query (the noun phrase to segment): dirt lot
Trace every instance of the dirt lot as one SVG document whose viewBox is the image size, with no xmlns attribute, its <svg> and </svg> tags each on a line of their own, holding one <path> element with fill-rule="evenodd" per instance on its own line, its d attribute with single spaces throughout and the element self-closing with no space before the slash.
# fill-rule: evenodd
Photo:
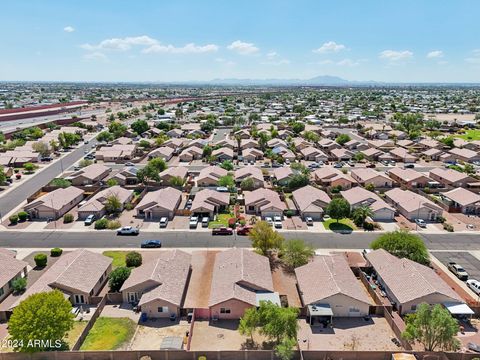
<svg viewBox="0 0 480 360">
<path fill-rule="evenodd" d="M 333 322 L 334 326 L 333 329 L 321 329 L 318 327 L 311 327 L 305 319 L 299 319 L 300 330 L 298 334 L 299 344 L 302 350 L 333 350 L 384 351 L 401 350 L 390 340 L 396 336 L 384 318 L 378 317 L 372 317 L 370 321 L 366 321 L 362 318 L 334 318 Z"/>
<path fill-rule="evenodd" d="M 184 338 L 184 347 L 186 343 L 186 334 L 190 328 L 190 324 L 186 321 L 172 321 L 168 319 L 161 319 L 153 320 L 153 319 L 138 325 L 135 336 L 131 344 L 131 350 L 159 350 L 164 338 L 168 336 L 175 336 Z"/>
<path fill-rule="evenodd" d="M 192 254 L 192 262 L 191 260 L 192 270 L 189 285 L 185 299 L 184 306 L 186 308 L 197 308 L 204 309 L 208 308 L 208 303 L 210 295 L 210 291 L 215 257 L 218 251 L 194 251 Z"/>
<path fill-rule="evenodd" d="M 281 264 L 279 264 L 273 268 L 272 272 L 272 276 L 273 280 L 274 290 L 279 293 L 280 296 L 284 295 L 287 296 L 288 304 L 291 307 L 302 307 L 300 297 L 297 290 L 296 283 L 296 278 L 294 273 L 290 272 L 284 268 Z"/>
<path fill-rule="evenodd" d="M 190 350 L 194 351 L 199 350 L 208 350 L 212 351 L 225 350 L 239 350 L 249 348 L 262 348 L 269 345 L 263 343 L 267 340 L 259 334 L 254 334 L 254 345 L 250 344 L 249 337 L 245 337 L 239 334 L 238 329 L 238 321 L 221 320 L 214 323 L 210 323 L 207 321 L 195 321 Z"/>
</svg>

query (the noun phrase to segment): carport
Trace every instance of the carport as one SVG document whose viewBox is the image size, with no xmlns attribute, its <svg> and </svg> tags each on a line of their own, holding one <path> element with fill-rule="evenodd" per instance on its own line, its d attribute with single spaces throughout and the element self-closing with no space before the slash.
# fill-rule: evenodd
<svg viewBox="0 0 480 360">
<path fill-rule="evenodd" d="M 333 312 L 329 304 L 312 304 L 308 306 L 308 313 L 307 315 L 309 319 L 309 324 L 312 326 L 321 326 L 326 327 L 333 323 Z"/>
<path fill-rule="evenodd" d="M 461 317 L 466 317 L 471 318 L 473 314 L 474 316 L 474 311 L 467 305 L 464 303 L 457 303 L 447 302 L 442 305 L 449 311 L 452 316 L 456 318 Z"/>
</svg>

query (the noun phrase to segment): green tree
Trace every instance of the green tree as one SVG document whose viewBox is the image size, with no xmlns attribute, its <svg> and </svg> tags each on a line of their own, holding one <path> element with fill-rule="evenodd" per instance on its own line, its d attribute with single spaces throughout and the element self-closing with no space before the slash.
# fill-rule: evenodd
<svg viewBox="0 0 480 360">
<path fill-rule="evenodd" d="M 306 264 L 312 259 L 315 254 L 314 250 L 311 246 L 307 244 L 301 239 L 290 239 L 292 240 L 287 240 L 284 244 L 282 252 L 282 259 L 287 266 L 293 269 Z"/>
<path fill-rule="evenodd" d="M 290 177 L 290 179 L 287 185 L 290 190 L 294 190 L 302 187 L 308 185 L 309 181 L 309 176 L 305 174 L 295 174 Z"/>
<path fill-rule="evenodd" d="M 475 168 L 472 164 L 468 163 L 465 163 L 463 167 L 463 171 L 468 174 L 471 175 L 476 173 L 476 169 Z"/>
<path fill-rule="evenodd" d="M 149 130 L 149 126 L 146 120 L 138 120 L 136 121 L 135 121 L 131 124 L 131 128 L 135 133 L 139 135 Z"/>
<path fill-rule="evenodd" d="M 221 177 L 218 180 L 218 185 L 223 187 L 234 188 L 235 186 L 235 182 L 232 175 L 226 175 Z"/>
<path fill-rule="evenodd" d="M 455 146 L 454 143 L 454 138 L 450 136 L 446 137 L 445 137 L 439 140 L 442 143 L 446 146 L 450 148 L 453 148 Z"/>
<path fill-rule="evenodd" d="M 14 292 L 18 294 L 19 293 L 21 293 L 25 291 L 27 286 L 27 282 L 26 278 L 21 278 L 21 277 L 12 281 L 12 287 Z"/>
<path fill-rule="evenodd" d="M 302 135 L 305 140 L 316 143 L 320 140 L 320 136 L 316 133 L 312 131 L 304 131 Z"/>
<path fill-rule="evenodd" d="M 234 166 L 232 162 L 228 160 L 223 161 L 220 165 L 220 167 L 228 171 L 232 171 L 234 168 Z"/>
<path fill-rule="evenodd" d="M 299 134 L 305 130 L 305 124 L 300 122 L 295 122 L 292 126 L 292 131 L 296 134 L 298 135 Z"/>
<path fill-rule="evenodd" d="M 294 338 L 288 337 L 284 337 L 275 347 L 275 352 L 276 356 L 282 360 L 289 360 L 293 358 L 294 354 L 294 350 L 297 345 L 297 340 Z"/>
<path fill-rule="evenodd" d="M 32 144 L 32 149 L 37 152 L 43 157 L 46 157 L 50 155 L 51 153 L 51 151 L 48 145 L 48 144 L 43 141 L 39 141 Z"/>
<path fill-rule="evenodd" d="M 240 334 L 244 336 L 249 336 L 253 343 L 253 336 L 255 332 L 258 328 L 260 324 L 260 317 L 256 307 L 251 307 L 245 311 L 243 315 L 240 320 L 238 329 Z"/>
<path fill-rule="evenodd" d="M 209 145 L 205 145 L 203 149 L 203 157 L 207 157 L 211 156 L 211 155 L 213 151 L 212 147 Z"/>
<path fill-rule="evenodd" d="M 340 219 L 347 218 L 350 214 L 350 205 L 347 200 L 346 200 L 342 198 L 335 198 L 331 200 L 331 201 L 328 205 L 326 211 L 328 215 L 332 218 L 337 220 L 337 224 L 338 223 Z"/>
<path fill-rule="evenodd" d="M 407 341 L 414 341 L 420 343 L 424 346 L 425 351 L 457 351 L 460 347 L 460 342 L 456 337 L 459 327 L 456 319 L 452 317 L 448 310 L 438 304 L 431 306 L 425 303 L 418 305 L 415 313 L 407 315 L 405 319 L 406 324 L 406 328 L 402 335 Z"/>
<path fill-rule="evenodd" d="M 350 136 L 347 134 L 339 134 L 341 135 L 337 136 L 336 141 L 338 144 L 343 146 L 346 143 L 351 140 Z"/>
<path fill-rule="evenodd" d="M 60 291 L 55 290 L 48 292 L 41 292 L 31 295 L 17 306 L 14 310 L 8 324 L 9 328 L 9 334 L 12 340 L 20 345 L 16 350 L 22 352 L 33 352 L 57 350 L 52 348 L 45 344 L 49 341 L 54 344 L 59 341 L 63 341 L 66 335 L 73 327 L 74 316 L 71 311 L 72 307 L 71 304 Z M 35 340 L 43 340 L 43 344 L 38 344 Z"/>
<path fill-rule="evenodd" d="M 113 140 L 114 138 L 113 134 L 108 131 L 103 131 L 99 133 L 96 138 L 99 142 L 109 142 Z"/>
<path fill-rule="evenodd" d="M 123 205 L 119 198 L 116 194 L 110 194 L 106 199 L 104 204 L 106 213 L 108 214 L 112 214 L 119 213 L 121 210 Z"/>
<path fill-rule="evenodd" d="M 185 182 L 183 178 L 179 176 L 175 176 L 170 179 L 170 185 L 173 186 L 179 187 L 183 186 L 184 182 Z"/>
<path fill-rule="evenodd" d="M 261 326 L 260 333 L 277 342 L 278 345 L 284 338 L 297 338 L 298 326 L 297 318 L 300 310 L 296 308 L 283 308 L 269 301 L 265 301 L 260 303 L 259 312 Z"/>
<path fill-rule="evenodd" d="M 427 249 L 424 243 L 420 237 L 414 234 L 401 230 L 390 232 L 388 232 L 381 235 L 369 245 L 374 250 L 381 248 L 400 258 L 407 258 L 421 264 L 429 264 L 429 257 Z"/>
<path fill-rule="evenodd" d="M 359 161 L 361 161 L 365 159 L 365 155 L 361 152 L 357 152 L 354 156 L 354 158 L 353 156 L 354 160 Z"/>
<path fill-rule="evenodd" d="M 240 184 L 240 188 L 245 191 L 250 191 L 254 189 L 255 184 L 253 178 L 249 177 L 248 177 L 243 180 L 242 180 Z"/>
<path fill-rule="evenodd" d="M 110 180 L 109 178 L 106 182 L 106 184 L 108 187 L 112 187 L 118 185 L 118 181 L 116 179 L 112 178 Z"/>
<path fill-rule="evenodd" d="M 114 138 L 118 138 L 124 136 L 127 130 L 127 127 L 123 124 L 117 121 L 113 121 L 115 122 L 111 122 L 108 127 L 109 132 L 113 135 Z"/>
<path fill-rule="evenodd" d="M 7 177 L 5 172 L 4 167 L 0 166 L 0 184 L 4 184 L 6 181 Z"/>
<path fill-rule="evenodd" d="M 66 188 L 70 186 L 71 186 L 71 182 L 69 180 L 62 178 L 55 178 L 50 182 L 50 186 L 53 186 L 62 188 Z"/>
<path fill-rule="evenodd" d="M 111 272 L 109 276 L 109 285 L 110 289 L 112 292 L 116 292 L 120 290 L 123 284 L 128 278 L 130 276 L 131 270 L 130 268 L 126 267 L 118 267 Z"/>
<path fill-rule="evenodd" d="M 262 255 L 269 255 L 270 251 L 276 249 L 280 249 L 282 245 L 284 239 L 277 231 L 273 230 L 271 226 L 265 221 L 258 221 L 249 232 L 249 237 L 252 242 L 252 246 Z"/>
<path fill-rule="evenodd" d="M 25 170 L 29 173 L 31 173 L 36 169 L 36 165 L 32 163 L 25 163 L 23 166 Z"/>
<path fill-rule="evenodd" d="M 351 216 L 356 226 L 363 226 L 367 218 L 367 217 L 371 217 L 373 216 L 373 212 L 370 206 L 365 205 L 357 208 L 353 210 Z"/>
<path fill-rule="evenodd" d="M 135 251 L 132 251 L 126 254 L 126 266 L 130 268 L 133 267 L 138 267 L 142 265 L 142 255 L 139 253 Z"/>
</svg>

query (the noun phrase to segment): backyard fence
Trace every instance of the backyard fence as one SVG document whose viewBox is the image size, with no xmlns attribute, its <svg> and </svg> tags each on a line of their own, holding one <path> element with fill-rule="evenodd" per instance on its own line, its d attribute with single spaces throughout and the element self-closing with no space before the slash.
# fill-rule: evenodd
<svg viewBox="0 0 480 360">
<path fill-rule="evenodd" d="M 95 322 L 100 315 L 107 302 L 107 296 L 104 296 L 100 302 L 99 302 L 95 311 L 85 327 L 74 345 L 71 350 L 79 350 L 89 332 L 95 323 Z"/>
</svg>

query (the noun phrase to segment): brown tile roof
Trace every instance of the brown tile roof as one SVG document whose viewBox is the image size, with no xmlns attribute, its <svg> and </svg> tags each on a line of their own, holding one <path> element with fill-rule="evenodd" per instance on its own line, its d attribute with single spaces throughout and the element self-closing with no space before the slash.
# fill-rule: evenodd
<svg viewBox="0 0 480 360">
<path fill-rule="evenodd" d="M 83 190 L 80 189 L 73 186 L 66 188 L 60 188 L 46 194 L 26 205 L 25 204 L 25 209 L 31 209 L 41 205 L 51 208 L 55 210 L 59 210 L 72 201 L 77 197 L 82 194 L 83 194 Z"/>
<path fill-rule="evenodd" d="M 295 269 L 296 274 L 304 305 L 313 304 L 338 294 L 342 294 L 370 305 L 369 300 L 364 289 L 363 290 L 350 268 L 343 254 L 335 254 L 327 256 L 315 256 L 312 262 Z"/>
<path fill-rule="evenodd" d="M 174 211 L 183 193 L 179 190 L 171 187 L 167 187 L 156 191 L 148 192 L 142 199 L 136 207 L 136 209 L 142 209 L 144 210 L 153 207 L 158 206 L 165 209 L 169 211 Z"/>
<path fill-rule="evenodd" d="M 430 174 L 433 174 L 446 180 L 450 182 L 454 182 L 463 181 L 469 179 L 468 175 L 452 169 L 434 168 L 430 170 Z"/>
<path fill-rule="evenodd" d="M 272 190 L 263 188 L 258 189 L 253 191 L 244 191 L 245 205 L 248 206 L 252 206 L 256 205 L 260 206 L 260 210 L 267 209 L 273 207 L 280 210 L 284 210 L 286 206 L 284 202 L 282 202 L 277 192 Z"/>
<path fill-rule="evenodd" d="M 0 289 L 11 280 L 29 264 L 24 261 L 19 260 L 15 258 L 15 253 L 8 251 L 0 251 L 0 262 L 1 266 L 0 275 Z"/>
<path fill-rule="evenodd" d="M 236 180 L 242 180 L 250 177 L 258 180 L 263 181 L 263 174 L 261 169 L 255 166 L 245 166 L 235 171 L 234 175 Z"/>
<path fill-rule="evenodd" d="M 480 195 L 479 195 L 468 190 L 463 188 L 456 188 L 452 190 L 443 194 L 444 196 L 461 205 L 462 206 L 466 206 L 472 204 L 480 203 Z"/>
<path fill-rule="evenodd" d="M 409 302 L 431 294 L 442 294 L 456 301 L 463 302 L 459 295 L 453 290 L 436 274 L 434 270 L 405 258 L 400 259 L 382 249 L 370 252 L 366 255 L 367 259 L 397 299 L 402 303 Z"/>
<path fill-rule="evenodd" d="M 112 195 L 117 197 L 122 204 L 125 204 L 132 195 L 134 191 L 125 189 L 118 185 L 116 185 L 100 191 L 91 198 L 87 200 L 85 204 L 78 208 L 78 211 L 98 211 L 102 210 L 105 206 L 106 200 Z"/>
<path fill-rule="evenodd" d="M 307 185 L 292 192 L 293 197 L 297 205 L 299 210 L 303 212 L 308 211 L 316 211 L 323 210 L 322 207 L 329 203 L 331 199 L 324 191 L 314 187 L 310 185 Z"/>
<path fill-rule="evenodd" d="M 268 258 L 257 254 L 246 249 L 241 249 L 233 248 L 221 252 L 216 255 L 210 295 L 209 306 L 215 305 L 231 299 L 236 299 L 251 305 L 256 305 L 256 292 L 274 292 L 272 277 Z"/>
<path fill-rule="evenodd" d="M 410 213 L 411 212 L 415 211 L 420 207 L 424 206 L 442 213 L 443 209 L 428 199 L 411 191 L 407 190 L 401 190 L 400 188 L 396 188 L 385 192 L 385 196 L 398 205 Z"/>
<path fill-rule="evenodd" d="M 173 305 L 180 306 L 187 283 L 191 261 L 191 255 L 180 250 L 174 250 L 172 251 L 163 251 L 154 259 L 143 264 L 139 267 L 132 270 L 130 277 L 126 280 L 121 289 L 122 292 L 127 291 L 134 286 L 137 287 L 142 284 L 146 285 L 143 291 L 147 291 L 142 296 L 139 302 L 139 306 L 158 299 L 167 301 Z"/>
<path fill-rule="evenodd" d="M 196 193 L 195 197 L 192 203 L 191 211 L 194 212 L 199 209 L 207 209 L 214 212 L 215 206 L 225 206 L 229 204 L 230 200 L 230 193 L 220 192 L 209 189 L 205 189 Z"/>
</svg>

